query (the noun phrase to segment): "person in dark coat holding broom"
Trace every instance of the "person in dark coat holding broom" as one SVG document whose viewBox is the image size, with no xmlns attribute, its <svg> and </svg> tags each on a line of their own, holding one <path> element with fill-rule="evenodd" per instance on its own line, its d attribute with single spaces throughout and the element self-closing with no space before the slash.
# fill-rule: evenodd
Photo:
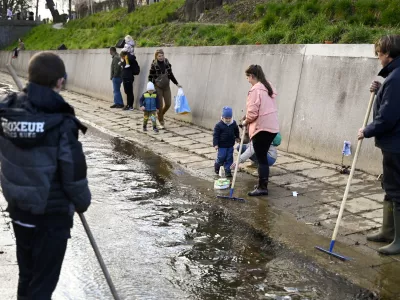
<svg viewBox="0 0 400 300">
<path fill-rule="evenodd" d="M 75 212 L 84 213 L 91 203 L 91 194 L 88 186 L 86 161 L 82 146 L 78 140 L 79 132 L 86 133 L 86 128 L 75 116 L 74 109 L 64 100 L 60 94 L 66 72 L 64 64 L 60 57 L 50 52 L 41 52 L 31 58 L 28 68 L 28 86 L 20 93 L 13 93 L 0 100 L 0 139 L 1 187 L 4 197 L 8 204 L 7 211 L 9 212 L 16 239 L 16 252 L 19 269 L 19 278 L 17 296 L 17 300 L 50 300 L 58 282 Z"/>
<path fill-rule="evenodd" d="M 371 85 L 371 92 L 377 92 L 376 100 L 374 105 L 373 122 L 364 128 L 360 129 L 358 135 L 359 139 L 375 137 L 375 146 L 381 149 L 383 156 L 383 173 L 382 186 L 385 192 L 383 215 L 383 222 L 381 230 L 376 234 L 367 236 L 367 240 L 377 242 L 392 243 L 378 249 L 378 253 L 389 255 L 400 254 L 400 35 L 388 35 L 381 38 L 375 45 L 375 52 L 383 67 L 378 76 L 385 78 L 384 84 L 374 81 Z"/>
</svg>

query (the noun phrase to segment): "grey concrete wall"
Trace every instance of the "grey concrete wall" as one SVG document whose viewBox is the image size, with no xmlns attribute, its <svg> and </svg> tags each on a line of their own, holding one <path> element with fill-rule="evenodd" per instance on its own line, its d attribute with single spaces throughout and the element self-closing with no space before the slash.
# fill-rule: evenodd
<svg viewBox="0 0 400 300">
<path fill-rule="evenodd" d="M 183 87 L 190 104 L 192 111 L 189 121 L 201 126 L 212 129 L 220 117 L 222 106 L 231 105 L 234 110 L 234 117 L 238 120 L 245 112 L 246 95 L 250 87 L 243 71 L 252 63 L 262 65 L 267 77 L 278 90 L 278 103 L 281 132 L 283 137 L 281 149 L 313 158 L 333 163 L 341 163 L 341 151 L 344 139 L 351 141 L 355 152 L 357 130 L 362 124 L 369 96 L 368 86 L 379 70 L 379 63 L 373 55 L 373 45 L 267 45 L 263 46 L 195 47 L 166 48 L 165 52 L 172 65 L 176 78 Z M 65 51 L 58 52 L 65 61 L 68 74 L 68 89 L 112 102 L 112 87 L 109 75 L 111 58 L 106 48 L 99 50 Z M 364 143 L 358 165 L 360 169 L 376 174 L 381 173 L 381 154 L 374 148 L 373 141 L 369 140 Z M 136 53 L 141 69 L 141 74 L 135 78 L 135 101 L 145 88 L 149 68 L 156 48 L 137 48 Z M 29 59 L 35 53 L 26 51 L 13 63 L 20 76 L 26 76 Z M 3 51 L 0 55 L 0 69 L 9 60 L 10 54 Z M 173 117 L 180 117 L 173 114 L 173 106 L 168 114 Z M 177 88 L 172 84 L 172 94 L 176 94 Z M 351 159 L 345 159 L 346 164 L 351 164 Z"/>
<path fill-rule="evenodd" d="M 9 20 L 0 20 L 0 49 L 8 46 L 11 44 L 16 42 L 19 38 L 23 37 L 26 33 L 39 24 L 39 23 L 32 21 Z M 16 45 L 17 47 L 17 42 Z"/>
</svg>

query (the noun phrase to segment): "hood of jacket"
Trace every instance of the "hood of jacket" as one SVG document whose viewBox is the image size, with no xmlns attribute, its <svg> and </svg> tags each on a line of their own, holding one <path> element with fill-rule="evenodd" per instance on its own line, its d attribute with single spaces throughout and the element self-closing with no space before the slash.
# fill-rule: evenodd
<svg viewBox="0 0 400 300">
<path fill-rule="evenodd" d="M 32 147 L 40 144 L 48 132 L 52 130 L 63 122 L 65 118 L 72 118 L 80 130 L 85 133 L 87 129 L 79 120 L 75 118 L 75 113 L 73 108 L 63 99 L 61 95 L 49 88 L 38 85 L 33 83 L 29 83 L 22 93 L 14 93 L 5 97 L 0 103 L 0 136 L 9 140 L 18 147 Z"/>
<path fill-rule="evenodd" d="M 268 91 L 266 87 L 265 87 L 263 83 L 259 82 L 257 83 L 251 87 L 250 91 L 248 92 L 251 92 L 255 90 L 262 90 L 268 93 Z M 273 88 L 271 84 L 271 86 L 273 91 L 273 94 L 271 98 L 273 98 L 277 96 L 277 92 L 274 87 Z"/>
<path fill-rule="evenodd" d="M 395 59 L 386 66 L 380 71 L 378 75 L 384 78 L 388 77 L 394 70 L 400 67 L 400 57 L 398 57 Z"/>
</svg>

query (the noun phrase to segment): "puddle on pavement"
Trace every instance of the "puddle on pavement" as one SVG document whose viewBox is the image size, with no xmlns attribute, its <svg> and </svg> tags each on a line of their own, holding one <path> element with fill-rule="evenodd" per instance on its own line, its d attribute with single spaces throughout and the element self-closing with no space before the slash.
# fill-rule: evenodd
<svg viewBox="0 0 400 300">
<path fill-rule="evenodd" d="M 212 208 L 190 184 L 190 177 L 167 162 L 149 152 L 117 139 L 90 130 L 82 139 L 88 162 L 88 174 L 94 201 L 86 216 L 117 288 L 122 299 L 295 299 L 373 299 L 357 295 L 360 289 L 305 262 L 277 246 L 267 237 L 261 235 L 233 220 L 225 213 Z M 107 285 L 83 230 L 77 217 L 60 279 L 54 299 L 111 299 Z"/>
</svg>

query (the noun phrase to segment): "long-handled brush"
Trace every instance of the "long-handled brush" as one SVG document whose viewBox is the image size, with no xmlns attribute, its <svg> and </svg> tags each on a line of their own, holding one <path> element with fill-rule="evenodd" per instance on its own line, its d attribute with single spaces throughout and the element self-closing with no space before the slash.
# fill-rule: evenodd
<svg viewBox="0 0 400 300">
<path fill-rule="evenodd" d="M 350 189 L 352 180 L 355 172 L 356 165 L 363 140 L 359 139 L 357 145 L 357 146 L 352 165 L 350 173 L 340 209 L 335 228 L 332 237 L 330 244 L 329 250 L 315 245 L 315 248 L 323 252 L 335 257 L 344 261 L 349 260 L 349 258 L 341 255 L 337 253 L 333 252 L 333 250 L 338 232 L 343 214 L 346 203 Z M 368 106 L 366 114 L 364 119 L 363 126 L 364 127 L 367 125 L 374 100 L 375 96 L 375 91 L 371 95 Z"/>
<path fill-rule="evenodd" d="M 93 249 L 97 258 L 104 275 L 111 292 L 114 299 L 116 300 L 120 300 L 120 298 L 117 292 L 110 275 L 102 257 L 98 247 L 84 215 L 83 213 L 78 213 L 79 216 L 83 225 Z"/>
<path fill-rule="evenodd" d="M 247 127 L 243 126 L 243 130 L 240 143 L 239 150 L 239 154 L 237 158 L 235 169 L 231 186 L 229 196 L 216 196 L 219 198 L 234 200 L 238 201 L 245 202 L 245 199 L 243 198 L 233 197 L 234 192 L 234 188 L 238 170 L 239 167 L 240 157 L 243 145 L 244 138 L 246 130 L 246 128 Z"/>
</svg>

